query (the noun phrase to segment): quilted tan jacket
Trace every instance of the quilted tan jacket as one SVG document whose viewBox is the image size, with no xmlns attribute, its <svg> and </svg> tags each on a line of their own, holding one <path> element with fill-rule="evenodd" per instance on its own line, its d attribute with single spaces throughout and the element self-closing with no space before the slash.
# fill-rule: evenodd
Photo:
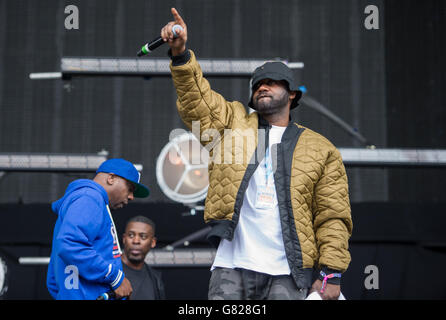
<svg viewBox="0 0 446 320">
<path fill-rule="evenodd" d="M 292 275 L 298 287 L 310 287 L 313 267 L 320 268 L 327 273 L 345 272 L 351 260 L 348 248 L 348 240 L 351 235 L 352 227 L 347 177 L 340 153 L 328 140 L 319 134 L 290 121 L 280 144 L 277 144 L 277 167 L 274 174 L 285 249 Z M 237 224 L 243 199 L 249 180 L 262 158 L 261 146 L 265 145 L 264 140 L 260 134 L 269 130 L 269 124 L 255 112 L 248 114 L 244 106 L 239 102 L 227 102 L 221 95 L 211 89 L 209 83 L 204 77 L 193 52 L 189 49 L 181 59 L 174 60 L 171 64 L 171 72 L 178 96 L 177 107 L 182 120 L 191 130 L 194 121 L 199 121 L 201 143 L 207 147 L 211 156 L 209 167 L 209 187 L 205 205 L 204 220 L 213 227 L 208 237 L 217 246 L 221 238 L 232 240 L 235 228 Z M 236 138 L 240 138 L 246 143 L 235 143 Z"/>
</svg>

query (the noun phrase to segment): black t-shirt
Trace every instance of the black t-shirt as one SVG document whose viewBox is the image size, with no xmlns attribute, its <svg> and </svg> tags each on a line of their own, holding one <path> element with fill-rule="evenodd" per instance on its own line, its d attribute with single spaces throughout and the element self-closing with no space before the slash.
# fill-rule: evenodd
<svg viewBox="0 0 446 320">
<path fill-rule="evenodd" d="M 123 263 L 123 268 L 125 276 L 130 282 L 132 286 L 133 290 L 130 300 L 155 300 L 156 295 L 155 294 L 155 284 L 150 273 L 149 274 L 148 269 L 145 265 L 141 270 L 134 269 L 130 267 Z"/>
</svg>

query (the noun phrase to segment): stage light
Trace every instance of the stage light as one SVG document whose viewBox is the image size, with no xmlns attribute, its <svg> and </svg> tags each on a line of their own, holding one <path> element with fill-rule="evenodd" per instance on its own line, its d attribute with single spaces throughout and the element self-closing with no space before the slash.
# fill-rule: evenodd
<svg viewBox="0 0 446 320">
<path fill-rule="evenodd" d="M 0 153 L 0 171 L 9 172 L 95 172 L 100 164 L 107 159 L 108 152 L 104 151 L 97 154 L 54 154 L 36 153 L 32 154 L 24 153 Z"/>
<path fill-rule="evenodd" d="M 6 293 L 8 289 L 8 269 L 5 261 L 0 255 L 0 301 L 2 298 Z"/>
<path fill-rule="evenodd" d="M 127 58 L 84 57 L 62 57 L 61 62 L 61 72 L 30 73 L 30 79 L 37 79 L 69 78 L 74 76 L 93 75 L 108 75 L 131 76 L 171 76 L 169 65 L 171 61 L 169 58 L 162 58 L 152 57 L 147 59 Z M 203 72 L 206 76 L 227 77 L 227 76 L 250 77 L 256 67 L 271 59 L 198 59 Z M 291 69 L 302 69 L 305 65 L 301 62 L 291 62 L 281 59 L 275 59 L 288 64 Z"/>
<path fill-rule="evenodd" d="M 208 172 L 207 170 L 209 158 L 207 150 L 202 147 L 196 137 L 191 133 L 183 133 L 170 141 L 162 150 L 157 160 L 156 171 L 156 175 L 158 183 L 163 193 L 172 200 L 188 205 L 192 208 L 200 201 L 206 197 L 208 186 Z"/>
</svg>

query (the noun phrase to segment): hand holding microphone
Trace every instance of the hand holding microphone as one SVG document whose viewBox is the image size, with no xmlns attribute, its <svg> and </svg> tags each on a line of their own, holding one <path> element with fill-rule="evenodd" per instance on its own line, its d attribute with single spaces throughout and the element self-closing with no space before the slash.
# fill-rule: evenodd
<svg viewBox="0 0 446 320">
<path fill-rule="evenodd" d="M 132 294 L 133 290 L 132 286 L 130 282 L 127 278 L 124 278 L 124 279 L 119 287 L 115 290 L 110 289 L 109 291 L 105 292 L 95 299 L 98 300 L 127 300 L 130 296 Z"/>
<path fill-rule="evenodd" d="M 124 277 L 123 281 L 122 282 L 119 287 L 115 290 L 109 290 L 109 291 L 102 294 L 95 299 L 97 300 L 122 300 L 126 299 L 130 297 L 133 291 L 130 281 L 126 278 Z"/>
<path fill-rule="evenodd" d="M 116 298 L 116 293 L 112 290 L 111 290 L 107 292 L 102 294 L 99 297 L 98 296 L 96 300 L 115 300 Z"/>
<path fill-rule="evenodd" d="M 166 42 L 165 41 L 160 35 L 159 37 L 144 45 L 141 49 L 137 54 L 138 57 L 145 55 L 151 52 Z M 172 27 L 173 38 L 177 38 L 178 36 L 178 32 L 182 31 L 183 29 L 180 25 L 176 24 Z"/>
<path fill-rule="evenodd" d="M 162 28 L 160 37 L 159 37 L 143 46 L 136 56 L 142 56 L 152 51 L 161 45 L 167 42 L 172 50 L 172 55 L 176 56 L 182 53 L 186 50 L 187 34 L 187 27 L 183 20 L 175 8 L 170 9 L 175 20 L 170 22 Z"/>
</svg>

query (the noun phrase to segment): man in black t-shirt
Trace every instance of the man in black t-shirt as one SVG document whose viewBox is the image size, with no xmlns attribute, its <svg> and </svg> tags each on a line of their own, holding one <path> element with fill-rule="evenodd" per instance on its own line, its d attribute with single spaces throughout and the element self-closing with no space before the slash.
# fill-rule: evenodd
<svg viewBox="0 0 446 320">
<path fill-rule="evenodd" d="M 126 227 L 123 237 L 124 250 L 121 258 L 122 260 L 124 273 L 131 283 L 133 290 L 131 300 L 160 300 L 165 299 L 165 294 L 164 285 L 162 281 L 160 272 L 153 269 L 146 264 L 144 260 L 148 252 L 156 246 L 155 225 L 153 221 L 143 216 L 136 216 L 128 221 Z"/>
</svg>

